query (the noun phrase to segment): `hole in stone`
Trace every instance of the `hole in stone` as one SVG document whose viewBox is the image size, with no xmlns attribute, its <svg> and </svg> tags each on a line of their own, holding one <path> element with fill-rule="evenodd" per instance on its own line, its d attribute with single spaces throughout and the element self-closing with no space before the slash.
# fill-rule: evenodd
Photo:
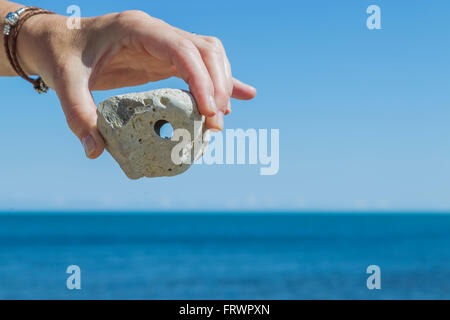
<svg viewBox="0 0 450 320">
<path fill-rule="evenodd" d="M 172 138 L 173 134 L 173 128 L 171 124 L 168 121 L 164 120 L 160 120 L 156 122 L 154 126 L 154 129 L 157 135 L 164 139 L 168 139 Z"/>
<path fill-rule="evenodd" d="M 144 104 L 147 105 L 151 105 L 152 104 L 152 100 L 150 99 L 144 99 Z"/>
</svg>

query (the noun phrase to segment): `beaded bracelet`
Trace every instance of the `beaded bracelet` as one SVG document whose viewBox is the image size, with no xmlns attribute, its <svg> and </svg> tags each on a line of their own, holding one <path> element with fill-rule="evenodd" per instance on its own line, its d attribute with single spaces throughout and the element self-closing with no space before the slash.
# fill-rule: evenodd
<svg viewBox="0 0 450 320">
<path fill-rule="evenodd" d="M 35 90 L 39 93 L 45 93 L 48 91 L 48 87 L 42 79 L 41 77 L 34 79 L 30 78 L 23 70 L 17 58 L 17 37 L 24 23 L 33 16 L 40 14 L 54 14 L 54 12 L 35 7 L 25 7 L 13 12 L 8 13 L 5 20 L 4 35 L 4 45 L 9 62 L 18 75 L 32 84 L 33 84 Z"/>
</svg>

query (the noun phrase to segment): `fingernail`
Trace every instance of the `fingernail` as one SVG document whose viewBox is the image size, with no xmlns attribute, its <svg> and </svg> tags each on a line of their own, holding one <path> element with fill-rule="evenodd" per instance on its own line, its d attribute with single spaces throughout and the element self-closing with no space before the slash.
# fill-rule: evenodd
<svg viewBox="0 0 450 320">
<path fill-rule="evenodd" d="M 216 114 L 217 114 L 218 110 L 215 100 L 213 96 L 210 96 L 209 98 L 210 102 L 209 109 Z"/>
<path fill-rule="evenodd" d="M 211 125 L 211 129 L 214 131 L 222 131 L 224 127 L 224 113 L 220 111 L 215 115 L 217 116 L 212 117 Z"/>
<path fill-rule="evenodd" d="M 94 139 L 91 134 L 89 134 L 82 139 L 82 144 L 85 150 L 85 152 L 88 157 L 92 155 L 95 152 L 96 148 L 96 143 Z"/>
<path fill-rule="evenodd" d="M 227 112 L 226 113 L 227 115 L 231 113 L 232 111 L 231 103 L 229 101 L 227 107 Z"/>
</svg>

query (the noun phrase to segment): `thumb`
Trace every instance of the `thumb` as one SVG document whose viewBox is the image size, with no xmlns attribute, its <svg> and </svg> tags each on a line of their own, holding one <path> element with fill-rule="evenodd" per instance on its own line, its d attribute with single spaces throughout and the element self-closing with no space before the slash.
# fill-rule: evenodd
<svg viewBox="0 0 450 320">
<path fill-rule="evenodd" d="M 96 106 L 90 91 L 87 85 L 80 85 L 80 82 L 75 82 L 69 81 L 64 83 L 64 86 L 57 91 L 68 125 L 72 131 L 80 140 L 84 148 L 87 157 L 91 159 L 98 158 L 103 152 L 105 147 L 105 143 L 97 127 L 97 119 Z"/>
</svg>

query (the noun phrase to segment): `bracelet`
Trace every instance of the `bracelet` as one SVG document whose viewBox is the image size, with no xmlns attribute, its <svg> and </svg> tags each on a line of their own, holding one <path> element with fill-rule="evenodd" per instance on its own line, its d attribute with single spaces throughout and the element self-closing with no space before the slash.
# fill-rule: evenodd
<svg viewBox="0 0 450 320">
<path fill-rule="evenodd" d="M 54 12 L 35 7 L 25 7 L 13 12 L 9 12 L 5 19 L 4 36 L 4 45 L 9 62 L 18 75 L 32 84 L 33 84 L 35 90 L 39 93 L 46 93 L 49 89 L 40 76 L 36 79 L 30 78 L 23 70 L 18 60 L 16 52 L 17 48 L 17 37 L 24 23 L 33 16 L 40 14 L 54 14 Z"/>
</svg>

